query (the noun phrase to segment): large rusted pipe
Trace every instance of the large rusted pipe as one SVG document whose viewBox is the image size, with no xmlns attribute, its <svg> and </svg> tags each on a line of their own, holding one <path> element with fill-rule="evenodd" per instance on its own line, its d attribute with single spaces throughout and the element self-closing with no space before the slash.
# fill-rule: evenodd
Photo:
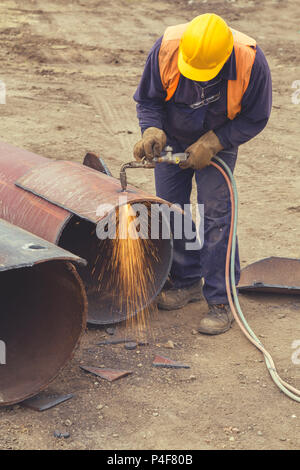
<svg viewBox="0 0 300 470">
<path fill-rule="evenodd" d="M 0 406 L 19 402 L 36 394 L 46 388 L 72 356 L 86 324 L 87 302 L 84 286 L 72 262 L 85 264 L 80 258 L 46 241 L 0 219 L 0 293 L 1 303 L 0 326 Z"/>
<path fill-rule="evenodd" d="M 106 324 L 118 322 L 138 312 L 132 305 L 129 312 L 126 303 L 119 309 L 111 309 L 111 303 L 114 293 L 108 286 L 107 279 L 100 286 L 95 286 L 92 273 L 98 260 L 110 251 L 106 243 L 101 243 L 97 237 L 95 228 L 100 221 L 104 222 L 108 216 L 98 211 L 100 205 L 109 204 L 117 209 L 120 204 L 121 188 L 119 180 L 75 162 L 50 160 L 4 143 L 0 143 L 0 199 L 2 203 L 0 207 L 0 216 L 17 225 L 88 260 L 88 266 L 77 268 L 85 284 L 89 301 L 88 322 L 96 324 Z M 148 256 L 147 260 L 154 274 L 154 280 L 148 280 L 148 290 L 143 307 L 150 303 L 160 291 L 168 275 L 172 256 L 172 243 L 170 239 L 160 238 L 153 241 L 157 257 Z M 129 185 L 126 194 L 128 204 L 139 202 L 148 204 L 166 202 Z M 112 274 L 108 270 L 106 278 Z M 160 223 L 165 223 L 162 216 Z"/>
</svg>

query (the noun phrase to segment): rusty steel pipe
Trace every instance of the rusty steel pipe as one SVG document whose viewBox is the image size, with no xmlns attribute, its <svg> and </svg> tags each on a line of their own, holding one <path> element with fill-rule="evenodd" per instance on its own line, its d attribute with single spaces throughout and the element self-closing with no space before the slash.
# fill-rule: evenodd
<svg viewBox="0 0 300 470">
<path fill-rule="evenodd" d="M 84 282 L 89 300 L 88 322 L 95 324 L 107 324 L 119 322 L 138 312 L 132 307 L 129 312 L 125 304 L 119 311 L 111 309 L 111 303 L 114 293 L 107 288 L 107 281 L 96 290 L 92 274 L 97 259 L 101 259 L 108 246 L 100 242 L 96 235 L 96 227 L 99 222 L 105 223 L 110 214 L 99 215 L 97 210 L 101 204 L 108 204 L 117 210 L 120 204 L 120 196 L 126 195 L 128 204 L 138 203 L 157 204 L 166 202 L 128 184 L 127 192 L 122 194 L 120 181 L 96 170 L 71 161 L 55 160 L 48 159 L 5 143 L 0 143 L 0 207 L 0 217 L 74 253 L 88 261 L 88 267 L 79 267 L 78 271 Z M 168 275 L 172 257 L 172 240 L 160 238 L 154 242 L 158 257 L 148 259 L 154 274 L 154 284 L 149 283 L 149 294 L 143 307 L 147 306 L 160 291 Z M 161 218 L 161 225 L 166 222 Z M 107 277 L 111 276 L 109 271 Z"/>
<path fill-rule="evenodd" d="M 0 406 L 17 403 L 36 394 L 47 387 L 73 355 L 86 324 L 87 302 L 84 286 L 75 268 L 72 263 L 85 264 L 84 260 L 46 241 L 0 219 L 0 294 L 1 302 L 0 325 Z"/>
</svg>

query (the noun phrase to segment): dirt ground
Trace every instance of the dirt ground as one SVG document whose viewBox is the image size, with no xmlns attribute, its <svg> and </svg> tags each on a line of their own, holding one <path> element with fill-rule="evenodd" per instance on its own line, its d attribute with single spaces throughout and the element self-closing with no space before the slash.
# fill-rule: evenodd
<svg viewBox="0 0 300 470">
<path fill-rule="evenodd" d="M 299 121 L 300 105 L 292 104 L 292 83 L 300 78 L 300 30 L 298 2 L 286 0 L 222 0 L 166 0 L 149 2 L 145 0 L 2 0 L 0 4 L 0 78 L 7 86 L 7 105 L 1 105 L 0 139 L 51 158 L 81 161 L 87 150 L 100 153 L 116 177 L 122 162 L 131 160 L 133 146 L 140 134 L 132 97 L 139 80 L 148 51 L 167 26 L 183 22 L 205 12 L 219 13 L 235 28 L 255 37 L 267 56 L 272 72 L 274 87 L 272 116 L 268 125 L 261 135 L 241 147 L 236 172 L 239 194 L 239 237 L 242 265 L 270 256 L 299 257 L 300 209 L 299 150 L 300 146 Z M 297 449 L 300 442 L 300 406 L 282 394 L 270 379 L 261 355 L 244 337 L 236 324 L 226 335 L 211 337 L 193 334 L 206 303 L 201 302 L 174 312 L 161 312 L 152 319 L 150 344 L 133 351 L 126 351 L 123 345 L 96 347 L 96 342 L 108 336 L 102 328 L 88 329 L 73 360 L 50 386 L 49 391 L 74 393 L 74 399 L 40 414 L 18 405 L 0 409 L 0 449 Z M 300 366 L 292 363 L 292 341 L 300 339 L 300 297 L 261 295 L 243 295 L 240 299 L 249 323 L 272 353 L 281 376 L 300 387 Z M 108 383 L 80 370 L 79 365 L 87 362 L 108 367 L 119 367 L 133 370 L 133 374 L 114 383 Z M 151 364 L 156 353 L 190 364 L 190 369 L 172 370 L 154 368 Z M 130 173 L 130 183 L 154 193 L 153 172 L 135 170 Z M 53 435 L 54 430 L 69 431 L 70 439 L 57 439 Z M 163 345 L 170 340 L 175 343 L 175 349 L 168 349 Z M 116 334 L 124 334 L 124 325 L 119 325 Z"/>
</svg>

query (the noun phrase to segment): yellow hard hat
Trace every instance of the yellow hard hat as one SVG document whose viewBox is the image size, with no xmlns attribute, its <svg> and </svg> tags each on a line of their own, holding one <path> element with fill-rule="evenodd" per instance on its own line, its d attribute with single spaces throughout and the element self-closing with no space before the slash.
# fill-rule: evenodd
<svg viewBox="0 0 300 470">
<path fill-rule="evenodd" d="M 219 72 L 231 54 L 233 49 L 233 36 L 231 30 L 223 19 L 217 15 L 207 13 L 196 17 L 190 22 L 181 39 L 178 57 L 178 66 L 180 73 L 189 79 L 197 81 L 208 81 L 214 78 Z"/>
</svg>

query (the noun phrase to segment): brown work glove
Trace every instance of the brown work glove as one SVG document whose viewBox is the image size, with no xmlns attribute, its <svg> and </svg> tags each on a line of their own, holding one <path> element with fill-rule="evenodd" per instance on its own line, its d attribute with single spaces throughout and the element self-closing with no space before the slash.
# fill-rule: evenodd
<svg viewBox="0 0 300 470">
<path fill-rule="evenodd" d="M 163 130 L 153 127 L 148 127 L 144 132 L 141 140 L 135 144 L 133 152 L 135 160 L 140 160 L 144 157 L 151 161 L 154 157 L 159 157 L 166 144 L 166 135 Z"/>
<path fill-rule="evenodd" d="M 196 170 L 200 170 L 209 165 L 211 160 L 217 153 L 223 149 L 223 147 L 215 133 L 211 130 L 205 134 L 199 139 L 184 151 L 190 155 L 187 160 L 179 164 L 180 168 L 184 169 L 191 168 Z"/>
</svg>

